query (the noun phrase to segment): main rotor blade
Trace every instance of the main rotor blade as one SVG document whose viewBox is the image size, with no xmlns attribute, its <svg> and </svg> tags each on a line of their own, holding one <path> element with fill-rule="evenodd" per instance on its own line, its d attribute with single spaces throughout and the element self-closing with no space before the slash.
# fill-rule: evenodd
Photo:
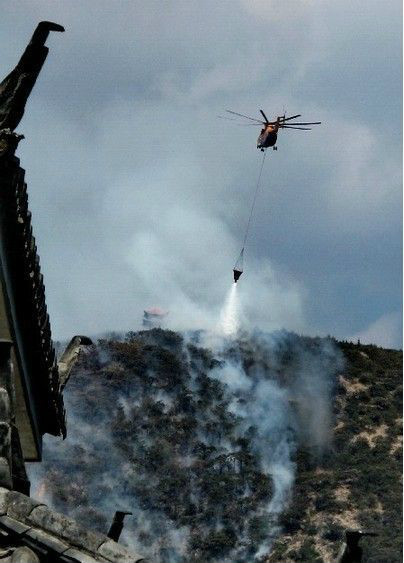
<svg viewBox="0 0 404 563">
<path fill-rule="evenodd" d="M 236 122 L 239 121 L 235 118 L 233 118 L 225 116 L 218 115 L 217 118 L 228 120 Z"/>
<path fill-rule="evenodd" d="M 293 119 L 294 119 L 301 116 L 301 114 L 296 114 L 298 115 L 291 116 L 286 118 L 282 116 L 283 117 L 280 117 L 281 122 L 287 121 Z"/>
<path fill-rule="evenodd" d="M 259 123 L 241 123 L 236 119 L 224 116 L 221 116 L 219 115 L 215 117 L 226 120 L 229 120 L 233 122 L 237 125 L 242 126 L 255 126 L 262 127 L 263 124 Z"/>
<path fill-rule="evenodd" d="M 311 128 L 300 127 L 296 127 L 289 125 L 280 125 L 280 128 L 294 129 L 301 130 L 311 130 Z"/>
<path fill-rule="evenodd" d="M 295 122 L 291 125 L 308 125 L 321 124 L 321 122 Z"/>
<path fill-rule="evenodd" d="M 263 111 L 264 110 L 259 109 L 261 110 L 259 110 L 260 112 L 263 116 L 267 124 L 268 123 L 269 123 L 268 119 Z"/>
<path fill-rule="evenodd" d="M 238 121 L 234 118 L 233 118 L 225 116 L 218 115 L 215 117 L 222 119 L 233 121 Z"/>
<path fill-rule="evenodd" d="M 226 110 L 226 112 L 243 117 L 256 122 L 261 123 L 263 124 L 264 122 L 260 120 L 238 113 L 231 110 Z"/>
</svg>

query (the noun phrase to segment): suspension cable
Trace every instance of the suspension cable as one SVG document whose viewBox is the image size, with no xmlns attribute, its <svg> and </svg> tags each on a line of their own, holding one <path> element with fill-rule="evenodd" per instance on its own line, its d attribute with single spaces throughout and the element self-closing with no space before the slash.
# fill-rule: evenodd
<svg viewBox="0 0 404 563">
<path fill-rule="evenodd" d="M 266 149 L 263 153 L 262 161 L 261 164 L 258 178 L 256 186 L 253 200 L 245 232 L 245 235 L 243 240 L 242 251 L 243 251 L 246 243 L 249 232 L 251 221 L 253 214 L 258 193 L 260 186 L 261 178 L 265 160 L 266 154 Z"/>
</svg>

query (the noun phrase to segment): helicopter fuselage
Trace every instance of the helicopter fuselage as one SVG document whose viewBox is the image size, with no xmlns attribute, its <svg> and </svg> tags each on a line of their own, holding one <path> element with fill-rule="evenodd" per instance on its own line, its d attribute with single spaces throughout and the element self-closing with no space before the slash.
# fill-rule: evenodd
<svg viewBox="0 0 404 563">
<path fill-rule="evenodd" d="M 277 135 L 279 128 L 277 124 L 275 125 L 266 125 L 261 131 L 259 136 L 257 140 L 257 148 L 262 150 L 269 147 L 273 147 L 276 143 L 277 139 Z"/>
<path fill-rule="evenodd" d="M 276 142 L 279 129 L 311 130 L 311 127 L 307 127 L 305 126 L 317 125 L 322 122 L 296 122 L 295 119 L 300 118 L 302 114 L 298 114 L 286 117 L 286 112 L 283 116 L 279 116 L 273 121 L 269 121 L 263 110 L 259 109 L 260 112 L 264 120 L 255 118 L 229 110 L 225 110 L 230 114 L 250 120 L 250 125 L 262 126 L 260 134 L 257 140 L 257 148 L 264 152 L 266 148 L 271 147 L 275 150 L 277 150 Z M 217 116 L 233 120 L 235 119 L 222 116 Z"/>
</svg>

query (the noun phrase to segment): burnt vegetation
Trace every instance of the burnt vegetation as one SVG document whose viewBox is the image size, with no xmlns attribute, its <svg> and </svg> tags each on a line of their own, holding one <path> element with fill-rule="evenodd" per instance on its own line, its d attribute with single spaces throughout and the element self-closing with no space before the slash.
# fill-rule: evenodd
<svg viewBox="0 0 404 563">
<path fill-rule="evenodd" d="M 246 423 L 231 406 L 231 400 L 225 383 L 211 376 L 224 359 L 239 361 L 248 377 L 254 378 L 258 371 L 286 386 L 291 384 L 302 350 L 308 351 L 315 359 L 324 341 L 284 333 L 267 347 L 245 338 L 228 345 L 221 358 L 199 345 L 197 335 L 186 339 L 173 331 L 154 330 L 127 334 L 124 339 L 107 338 L 82 357 L 72 376 L 65 393 L 70 423 L 68 440 L 62 445 L 46 445 L 39 489 L 56 509 L 72 515 L 85 526 L 106 532 L 115 510 L 132 510 L 134 517 L 128 518 L 123 539 L 150 559 L 165 561 L 246 561 L 252 559 L 261 545 L 269 545 L 275 528 L 267 509 L 273 494 L 273 481 L 261 462 L 257 427 Z M 344 528 L 356 525 L 380 532 L 379 537 L 363 543 L 366 563 L 394 563 L 401 561 L 400 552 L 401 493 L 399 481 L 401 470 L 400 422 L 401 410 L 401 352 L 332 341 L 346 359 L 333 379 L 334 433 L 328 449 L 319 456 L 303 442 L 293 452 L 297 473 L 292 498 L 281 515 L 270 561 L 319 561 L 335 555 L 335 548 Z"/>
</svg>

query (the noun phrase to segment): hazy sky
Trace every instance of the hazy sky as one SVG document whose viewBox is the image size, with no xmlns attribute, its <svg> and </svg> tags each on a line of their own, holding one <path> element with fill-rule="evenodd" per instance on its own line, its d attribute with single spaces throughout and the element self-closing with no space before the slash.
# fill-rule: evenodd
<svg viewBox="0 0 404 563">
<path fill-rule="evenodd" d="M 26 171 L 34 228 L 42 264 L 54 338 L 139 328 L 143 309 L 154 305 L 169 309 L 170 328 L 194 328 L 214 326 L 232 279 L 232 266 L 239 252 L 262 155 L 255 147 L 258 129 L 216 119 L 226 108 L 256 116 L 260 107 L 270 116 L 301 113 L 304 119 L 324 122 L 311 132 L 289 131 L 279 134 L 278 151 L 268 153 L 239 289 L 247 323 L 269 329 L 283 327 L 309 334 L 330 334 L 340 338 L 360 337 L 362 341 L 397 347 L 401 344 L 401 21 L 401 1 L 368 0 L 133 0 L 1 2 L 1 76 L 5 76 L 18 60 L 38 21 L 48 19 L 66 26 L 66 34 L 52 34 L 47 43 L 51 50 L 17 130 L 26 136 L 17 152 Z"/>
</svg>

